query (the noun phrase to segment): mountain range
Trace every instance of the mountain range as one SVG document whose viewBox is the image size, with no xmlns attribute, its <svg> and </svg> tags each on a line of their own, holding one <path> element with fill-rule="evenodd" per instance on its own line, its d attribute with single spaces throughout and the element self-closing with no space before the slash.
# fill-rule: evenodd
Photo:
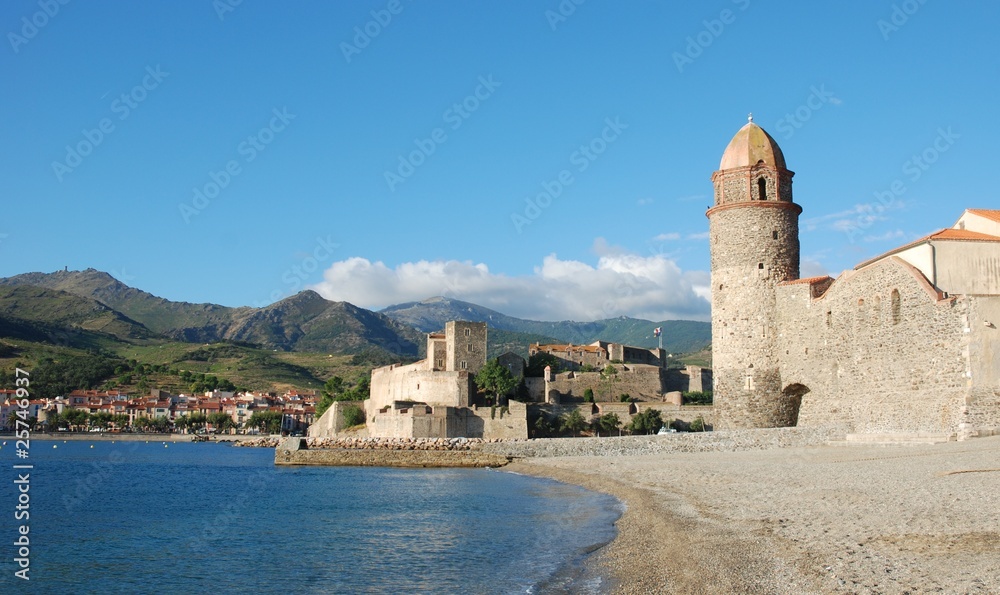
<svg viewBox="0 0 1000 595">
<path fill-rule="evenodd" d="M 425 333 L 441 330 L 449 319 L 487 322 L 490 328 L 490 356 L 511 350 L 527 356 L 527 346 L 534 342 L 588 344 L 598 339 L 637 346 L 656 347 L 653 328 L 662 327 L 664 348 L 677 354 L 702 350 L 711 342 L 709 322 L 683 321 L 649 321 L 624 317 L 588 322 L 544 322 L 518 319 L 478 305 L 443 297 L 390 306 L 377 313 L 345 302 L 329 301 L 310 289 L 262 308 L 238 307 L 170 301 L 126 285 L 105 272 L 89 269 L 82 271 L 60 271 L 52 273 L 28 273 L 0 279 L 0 337 L 34 340 L 47 336 L 49 342 L 97 346 L 103 341 L 146 342 L 159 338 L 192 343 L 234 342 L 279 351 L 355 354 L 374 349 L 411 359 L 421 356 L 425 348 Z"/>
</svg>

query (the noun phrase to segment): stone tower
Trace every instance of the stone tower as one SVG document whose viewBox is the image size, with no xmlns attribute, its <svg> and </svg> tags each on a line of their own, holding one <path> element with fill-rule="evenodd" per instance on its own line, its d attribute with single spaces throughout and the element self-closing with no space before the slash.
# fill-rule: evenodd
<svg viewBox="0 0 1000 595">
<path fill-rule="evenodd" d="M 787 169 L 783 155 L 776 141 L 756 124 L 751 116 L 748 123 L 736 133 L 723 154 L 719 170 L 713 174 L 714 204 L 709 210 L 712 293 L 712 341 L 715 408 L 718 428 L 781 427 L 795 425 L 797 416 L 796 400 L 783 397 L 779 363 L 775 285 L 799 277 L 798 217 L 802 209 L 792 199 L 792 172 Z"/>
<path fill-rule="evenodd" d="M 445 371 L 465 371 L 472 375 L 477 374 L 486 363 L 487 349 L 487 324 L 483 322 L 449 321 L 445 327 L 446 348 L 445 359 Z"/>
</svg>

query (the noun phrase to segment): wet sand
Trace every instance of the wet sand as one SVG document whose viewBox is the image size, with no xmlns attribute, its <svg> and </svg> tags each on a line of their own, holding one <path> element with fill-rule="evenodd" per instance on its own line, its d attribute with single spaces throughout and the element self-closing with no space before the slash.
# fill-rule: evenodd
<svg viewBox="0 0 1000 595">
<path fill-rule="evenodd" d="M 812 446 L 736 452 L 708 452 L 607 456 L 566 456 L 525 459 L 508 467 L 512 471 L 541 475 L 617 496 L 628 508 L 618 523 L 618 537 L 593 560 L 602 574 L 616 578 L 614 593 L 1000 593 L 1000 436 L 934 445 L 878 446 Z"/>
</svg>

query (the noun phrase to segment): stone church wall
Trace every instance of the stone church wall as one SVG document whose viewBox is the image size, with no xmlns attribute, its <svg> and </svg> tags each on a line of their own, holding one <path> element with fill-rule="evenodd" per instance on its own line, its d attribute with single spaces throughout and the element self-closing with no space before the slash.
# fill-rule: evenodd
<svg viewBox="0 0 1000 595">
<path fill-rule="evenodd" d="M 848 421 L 854 432 L 871 433 L 956 431 L 967 394 L 968 349 L 964 323 L 969 303 L 964 297 L 941 299 L 917 271 L 899 259 L 889 259 L 862 269 L 845 273 L 818 299 L 811 298 L 808 284 L 778 286 L 776 303 L 781 339 L 779 352 L 784 397 L 793 401 L 801 395 L 798 426 L 836 425 Z"/>
</svg>

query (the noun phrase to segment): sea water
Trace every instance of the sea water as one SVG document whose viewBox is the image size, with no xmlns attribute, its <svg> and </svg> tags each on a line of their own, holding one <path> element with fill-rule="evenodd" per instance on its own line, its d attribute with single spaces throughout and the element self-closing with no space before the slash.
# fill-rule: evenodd
<svg viewBox="0 0 1000 595">
<path fill-rule="evenodd" d="M 614 498 L 553 481 L 494 470 L 274 466 L 272 449 L 239 448 L 224 444 L 33 441 L 29 461 L 15 459 L 12 440 L 0 450 L 6 472 L 0 541 L 4 548 L 0 593 L 183 593 L 206 592 L 301 593 L 602 593 L 609 588 L 603 578 L 586 574 L 582 562 L 588 553 L 611 540 L 621 508 Z M 18 496 L 13 465 L 30 462 L 30 518 L 26 521 L 13 519 Z M 15 578 L 18 526 L 30 526 L 30 582 Z"/>
</svg>

